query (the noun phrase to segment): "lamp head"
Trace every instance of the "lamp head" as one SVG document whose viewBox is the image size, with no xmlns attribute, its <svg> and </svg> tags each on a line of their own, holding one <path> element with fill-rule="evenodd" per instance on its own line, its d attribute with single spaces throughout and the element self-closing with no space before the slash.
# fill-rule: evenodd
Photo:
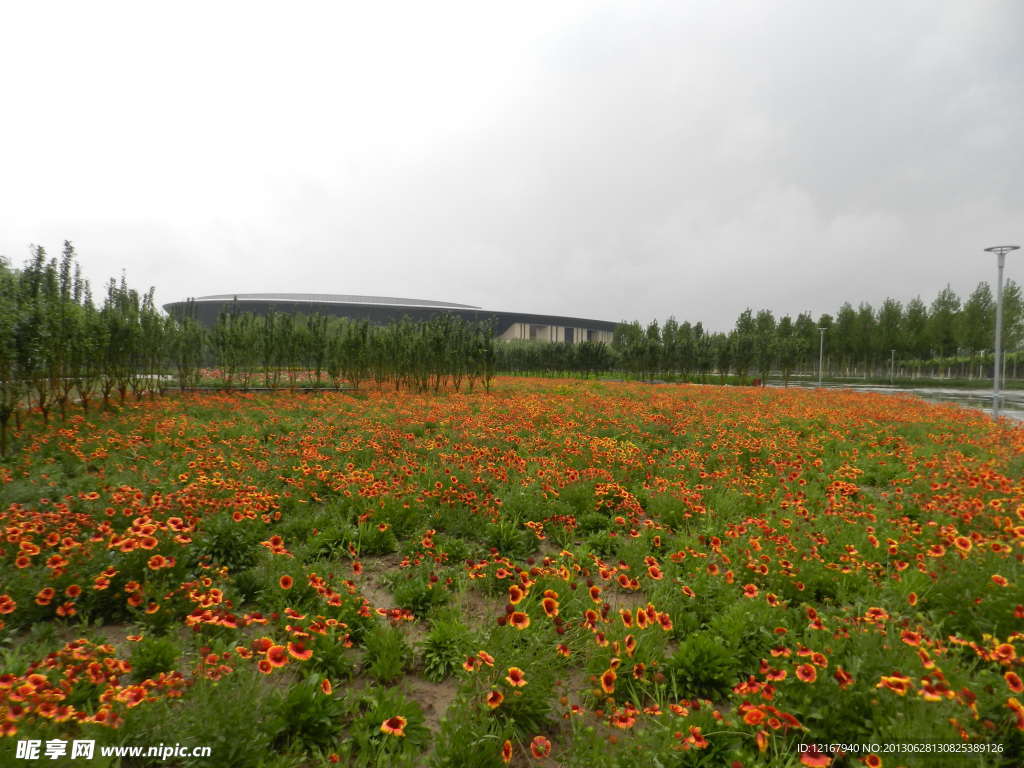
<svg viewBox="0 0 1024 768">
<path fill-rule="evenodd" d="M 1006 245 L 1002 246 L 998 246 L 990 247 L 983 249 L 987 252 L 991 252 L 1003 256 L 1007 253 L 1016 250 L 1020 248 L 1020 246 L 1014 245 Z"/>
</svg>

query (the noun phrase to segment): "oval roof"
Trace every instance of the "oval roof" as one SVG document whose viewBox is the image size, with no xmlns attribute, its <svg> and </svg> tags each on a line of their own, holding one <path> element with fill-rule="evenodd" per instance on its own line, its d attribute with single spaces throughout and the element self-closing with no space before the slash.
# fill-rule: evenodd
<svg viewBox="0 0 1024 768">
<path fill-rule="evenodd" d="M 231 301 L 235 299 L 239 301 L 270 301 L 322 303 L 368 304 L 391 306 L 473 309 L 481 309 L 477 306 L 448 302 L 405 298 L 349 295 L 281 293 L 240 293 L 197 297 L 195 301 Z"/>
</svg>

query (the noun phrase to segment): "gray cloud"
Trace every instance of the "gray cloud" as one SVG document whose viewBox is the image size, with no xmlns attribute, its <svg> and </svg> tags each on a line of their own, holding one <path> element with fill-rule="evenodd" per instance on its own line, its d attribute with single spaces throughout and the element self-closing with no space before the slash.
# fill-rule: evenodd
<svg viewBox="0 0 1024 768">
<path fill-rule="evenodd" d="M 30 241 L 59 249 L 63 237 L 74 240 L 95 283 L 123 269 L 140 288 L 153 283 L 162 302 L 208 293 L 271 290 L 348 292 L 444 299 L 506 309 L 646 320 L 671 314 L 722 329 L 747 305 L 785 312 L 832 311 L 842 302 L 933 295 L 948 282 L 964 294 L 995 271 L 984 245 L 1023 239 L 1024 56 L 1016 36 L 1024 26 L 1024 7 L 1016 2 L 800 2 L 534 4 L 503 11 L 472 3 L 366 9 L 178 6 L 158 11 L 133 5 L 6 10 L 0 68 L 14 76 L 0 82 L 0 252 L 20 261 Z M 1024 266 L 1011 259 L 1008 275 L 1024 283 Z"/>
</svg>

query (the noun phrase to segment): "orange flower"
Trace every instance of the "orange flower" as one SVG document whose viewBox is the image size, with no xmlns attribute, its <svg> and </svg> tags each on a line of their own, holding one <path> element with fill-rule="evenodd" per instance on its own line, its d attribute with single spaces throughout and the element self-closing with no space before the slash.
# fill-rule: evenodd
<svg viewBox="0 0 1024 768">
<path fill-rule="evenodd" d="M 278 645 L 271 645 L 266 652 L 266 659 L 271 666 L 277 668 L 285 666 L 288 662 L 288 651 L 284 646 Z"/>
<path fill-rule="evenodd" d="M 611 723 L 614 727 L 626 730 L 632 728 L 636 722 L 636 717 L 626 712 L 615 713 L 611 719 Z"/>
<path fill-rule="evenodd" d="M 333 688 L 331 683 L 329 679 L 325 678 L 321 680 L 321 689 L 324 694 L 329 696 L 333 693 Z"/>
<path fill-rule="evenodd" d="M 637 645 L 637 640 L 633 634 L 629 634 L 624 639 L 623 643 L 627 656 L 632 657 L 635 652 Z"/>
<path fill-rule="evenodd" d="M 488 695 L 486 699 L 487 706 L 494 709 L 500 706 L 504 699 L 504 695 L 500 692 L 496 690 L 492 690 Z"/>
<path fill-rule="evenodd" d="M 506 739 L 502 744 L 501 755 L 503 763 L 508 764 L 511 760 L 513 751 L 511 741 Z"/>
<path fill-rule="evenodd" d="M 801 664 L 796 669 L 796 675 L 799 680 L 806 683 L 812 683 L 816 681 L 817 677 L 816 668 L 809 664 Z"/>
<path fill-rule="evenodd" d="M 759 730 L 756 734 L 755 739 L 758 751 L 762 753 L 766 751 L 769 741 L 769 733 L 764 730 Z"/>
<path fill-rule="evenodd" d="M 872 753 L 868 755 L 864 758 L 864 764 L 870 768 L 882 768 L 883 763 L 881 758 L 877 755 Z"/>
<path fill-rule="evenodd" d="M 308 660 L 312 657 L 313 653 L 312 649 L 307 649 L 301 641 L 290 641 L 288 644 L 288 650 L 289 654 L 298 660 L 304 661 Z"/>
<path fill-rule="evenodd" d="M 1016 657 L 1016 651 L 1013 645 L 1009 643 L 1004 643 L 997 645 L 992 654 L 1001 661 L 1009 663 L 1013 661 Z"/>
<path fill-rule="evenodd" d="M 524 671 L 517 667 L 509 667 L 507 676 L 504 678 L 512 687 L 524 687 L 527 683 Z"/>
<path fill-rule="evenodd" d="M 382 722 L 380 729 L 382 733 L 402 737 L 406 734 L 404 730 L 407 724 L 407 719 L 401 716 L 396 715 Z"/>
<path fill-rule="evenodd" d="M 1007 698 L 1007 706 L 1013 711 L 1017 721 L 1016 726 L 1018 730 L 1024 731 L 1024 706 L 1015 697 Z"/>
<path fill-rule="evenodd" d="M 1019 675 L 1012 671 L 1008 671 L 1004 673 L 1004 678 L 1011 691 L 1015 693 L 1020 693 L 1024 692 L 1024 684 Z"/>
<path fill-rule="evenodd" d="M 905 695 L 909 689 L 910 679 L 906 677 L 895 675 L 897 676 L 882 676 L 875 688 L 885 687 L 901 696 Z"/>
<path fill-rule="evenodd" d="M 527 613 L 516 611 L 509 616 L 509 623 L 516 629 L 522 631 L 530 626 L 530 619 Z"/>
<path fill-rule="evenodd" d="M 541 602 L 543 609 L 548 617 L 554 618 L 554 617 L 558 616 L 559 610 L 559 604 L 557 600 L 546 596 Z"/>
<path fill-rule="evenodd" d="M 516 606 L 525 596 L 525 591 L 518 585 L 514 584 L 508 587 L 509 603 Z"/>
<path fill-rule="evenodd" d="M 489 666 L 494 667 L 494 658 L 488 653 L 486 651 L 480 650 L 477 655 L 480 660 Z"/>
<path fill-rule="evenodd" d="M 279 584 L 280 588 L 284 590 L 288 590 L 292 588 L 294 582 L 292 577 L 287 574 L 283 574 L 279 579 Z"/>
<path fill-rule="evenodd" d="M 552 746 L 550 741 L 545 736 L 535 736 L 532 740 L 530 746 L 530 750 L 533 756 L 537 759 L 541 759 L 546 757 L 550 754 Z"/>
<path fill-rule="evenodd" d="M 833 675 L 841 688 L 845 689 L 854 682 L 854 678 L 840 666 L 836 670 Z"/>
<path fill-rule="evenodd" d="M 921 634 L 907 630 L 903 630 L 901 634 L 901 640 L 909 646 L 916 647 L 921 643 Z"/>
<path fill-rule="evenodd" d="M 166 559 L 161 555 L 157 554 L 150 557 L 147 563 L 148 568 L 152 570 L 158 570 L 165 567 Z"/>
<path fill-rule="evenodd" d="M 819 750 L 816 744 L 810 744 L 808 751 L 803 753 L 800 760 L 801 764 L 810 768 L 824 768 L 832 763 L 832 758 Z"/>
<path fill-rule="evenodd" d="M 615 683 L 617 676 L 613 669 L 607 669 L 601 676 L 600 681 L 602 689 L 606 694 L 612 694 L 615 689 Z"/>
<path fill-rule="evenodd" d="M 743 588 L 744 597 L 749 598 L 754 598 L 758 596 L 759 591 L 757 586 L 753 584 L 746 584 Z"/>
</svg>

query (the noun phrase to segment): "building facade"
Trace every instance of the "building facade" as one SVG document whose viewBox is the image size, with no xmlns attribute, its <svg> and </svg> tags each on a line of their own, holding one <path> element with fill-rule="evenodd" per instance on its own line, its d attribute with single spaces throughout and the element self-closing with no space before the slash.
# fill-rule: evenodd
<svg viewBox="0 0 1024 768">
<path fill-rule="evenodd" d="M 522 340 L 574 343 L 589 341 L 610 343 L 617 322 L 561 316 L 485 310 L 476 306 L 446 302 L 389 297 L 319 294 L 268 293 L 264 294 L 225 294 L 199 297 L 192 300 L 165 304 L 164 309 L 170 314 L 179 316 L 190 310 L 203 325 L 212 326 L 221 312 L 236 303 L 241 311 L 261 315 L 271 312 L 302 314 L 319 314 L 367 321 L 376 325 L 383 325 L 408 318 L 414 321 L 425 321 L 439 314 L 451 314 L 470 321 L 491 321 L 494 325 L 496 338 L 507 341 Z"/>
</svg>

